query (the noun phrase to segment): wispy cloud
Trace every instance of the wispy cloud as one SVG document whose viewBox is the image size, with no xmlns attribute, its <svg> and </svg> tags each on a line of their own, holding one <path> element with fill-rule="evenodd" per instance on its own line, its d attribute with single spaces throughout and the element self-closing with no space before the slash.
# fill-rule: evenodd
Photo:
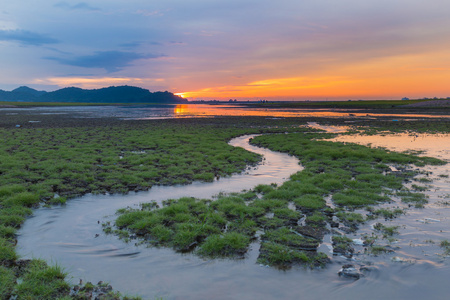
<svg viewBox="0 0 450 300">
<path fill-rule="evenodd" d="M 162 43 L 153 41 L 146 42 L 142 41 L 134 41 L 130 42 L 122 43 L 118 46 L 130 49 L 137 48 L 141 46 L 149 45 L 154 46 L 159 46 L 163 45 Z"/>
<path fill-rule="evenodd" d="M 91 55 L 80 56 L 71 58 L 50 57 L 46 57 L 46 59 L 53 60 L 65 65 L 88 68 L 102 68 L 109 72 L 114 72 L 119 71 L 125 67 L 130 66 L 132 62 L 141 59 L 147 59 L 163 57 L 165 56 L 161 54 L 143 54 L 134 52 L 116 51 L 98 51 Z"/>
<path fill-rule="evenodd" d="M 114 85 L 128 85 L 145 86 L 149 86 L 156 85 L 164 83 L 164 79 L 160 78 L 153 78 L 123 77 L 106 77 L 86 76 L 85 75 L 81 76 L 53 77 L 34 79 L 33 84 L 58 86 L 60 87 L 73 86 L 91 89 Z"/>
<path fill-rule="evenodd" d="M 21 44 L 26 45 L 41 46 L 47 44 L 52 44 L 59 43 L 59 41 L 53 38 L 37 33 L 25 30 L 18 29 L 14 30 L 0 30 L 0 41 L 18 42 Z"/>
<path fill-rule="evenodd" d="M 96 7 L 91 6 L 88 4 L 84 2 L 82 2 L 72 5 L 66 2 L 59 2 L 55 4 L 54 7 L 70 10 L 76 10 L 95 11 L 99 11 L 100 9 Z"/>
<path fill-rule="evenodd" d="M 143 9 L 139 9 L 137 10 L 136 10 L 135 14 L 142 15 L 147 17 L 156 16 L 162 16 L 165 14 L 161 11 L 157 10 L 151 10 L 153 11 Z"/>
<path fill-rule="evenodd" d="M 123 43 L 119 45 L 120 47 L 129 48 L 129 49 L 132 48 L 136 48 L 142 45 L 144 43 L 139 41 L 133 41 L 135 42 L 131 42 Z"/>
</svg>

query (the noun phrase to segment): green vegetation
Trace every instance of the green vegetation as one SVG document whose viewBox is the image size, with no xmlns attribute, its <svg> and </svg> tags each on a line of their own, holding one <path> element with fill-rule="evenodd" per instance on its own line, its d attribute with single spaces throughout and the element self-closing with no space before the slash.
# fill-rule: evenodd
<svg viewBox="0 0 450 300">
<path fill-rule="evenodd" d="M 371 235 L 366 234 L 362 235 L 363 245 L 368 248 L 365 248 L 365 251 L 372 254 L 377 255 L 384 253 L 394 252 L 394 247 L 393 249 L 390 245 L 397 240 L 393 237 L 399 233 L 399 226 L 387 226 L 379 222 L 378 222 L 373 225 L 374 232 L 371 233 Z M 389 245 L 381 245 L 376 243 L 379 239 L 384 239 Z"/>
<path fill-rule="evenodd" d="M 250 220 L 262 215 L 264 209 L 247 206 L 245 198 L 241 195 L 222 195 L 216 201 L 202 200 L 191 198 L 181 198 L 177 200 L 166 201 L 164 207 L 160 208 L 153 206 L 142 206 L 140 210 L 132 209 L 122 210 L 114 225 L 120 228 L 126 228 L 133 233 L 139 236 L 144 237 L 152 244 L 172 247 L 178 251 L 187 251 L 197 248 L 198 254 L 210 257 L 240 257 L 245 253 L 248 246 L 255 233 L 256 222 Z"/>
<path fill-rule="evenodd" d="M 386 164 L 393 164 L 401 166 L 406 166 L 410 164 L 443 164 L 444 162 L 434 158 L 420 157 L 378 149 L 374 149 L 354 144 L 343 144 L 317 140 L 322 134 L 308 134 L 295 133 L 287 135 L 268 135 L 255 137 L 252 142 L 260 146 L 267 147 L 276 151 L 286 152 L 299 158 L 305 168 L 302 172 L 292 175 L 291 180 L 276 190 L 265 195 L 276 194 L 278 198 L 288 200 L 299 198 L 294 202 L 301 208 L 306 197 L 312 208 L 319 208 L 324 202 L 317 198 L 332 195 L 333 202 L 340 207 L 356 208 L 390 201 L 389 195 L 395 190 L 405 189 L 403 185 L 404 180 L 417 174 L 410 172 L 393 172 L 386 169 Z M 412 197 L 417 194 L 410 191 L 402 192 L 397 195 L 405 197 Z"/>
<path fill-rule="evenodd" d="M 0 294 L 2 299 L 17 295 L 19 299 L 30 299 L 41 293 L 48 298 L 70 298 L 64 272 L 57 266 L 47 266 L 43 261 L 33 260 L 29 263 L 19 260 L 15 251 L 16 231 L 36 206 L 62 204 L 68 199 L 88 193 L 122 193 L 149 189 L 154 185 L 187 184 L 195 180 L 209 181 L 238 172 L 259 161 L 259 157 L 242 149 L 229 146 L 226 142 L 233 137 L 248 133 L 292 133 L 255 137 L 252 143 L 298 156 L 305 168 L 281 186 L 261 185 L 246 193 L 219 196 L 217 200 L 184 198 L 165 202 L 163 207 L 144 203 L 140 209 L 121 209 L 114 226 L 104 224 L 104 230 L 128 240 L 134 235 L 156 245 L 168 246 L 180 251 L 193 251 L 201 256 L 243 258 L 250 243 L 259 240 L 261 245 L 258 263 L 285 268 L 298 264 L 310 266 L 324 265 L 328 259 L 325 254 L 317 252 L 317 248 L 327 230 L 326 224 L 337 218 L 348 227 L 352 228 L 365 221 L 365 217 L 351 210 L 390 201 L 390 197 L 395 195 L 416 206 L 426 203 L 425 195 L 406 189 L 403 182 L 415 176 L 415 172 L 406 170 L 407 165 L 442 164 L 439 160 L 392 152 L 355 145 L 319 141 L 331 134 L 301 133 L 312 129 L 298 127 L 307 120 L 291 119 L 274 120 L 263 118 L 223 118 L 196 120 L 132 121 L 56 119 L 42 116 L 43 122 L 30 125 L 23 116 L 3 115 L 0 121 L 0 232 Z M 395 228 L 385 227 L 385 236 L 395 235 Z M 394 164 L 402 172 L 391 172 L 387 164 Z M 376 212 L 386 217 L 398 212 Z M 336 208 L 329 207 L 326 199 L 331 199 Z M 16 129 L 15 124 L 27 124 Z"/>
<path fill-rule="evenodd" d="M 442 240 L 440 243 L 440 247 L 444 249 L 444 255 L 450 255 L 450 242 L 447 240 Z"/>
<path fill-rule="evenodd" d="M 167 201 L 164 207 L 159 208 L 154 205 L 147 205 L 138 210 L 133 209 L 121 210 L 115 225 L 122 230 L 127 230 L 153 244 L 167 246 L 179 251 L 192 251 L 199 255 L 211 257 L 242 257 L 247 250 L 249 243 L 259 237 L 255 234 L 259 231 L 261 245 L 258 259 L 258 263 L 284 268 L 288 268 L 296 264 L 315 266 L 323 265 L 329 259 L 322 253 L 317 252 L 317 248 L 327 230 L 326 225 L 335 216 L 350 230 L 356 230 L 359 224 L 365 222 L 366 218 L 361 214 L 351 211 L 356 208 L 362 208 L 391 201 L 390 196 L 407 192 L 405 196 L 416 195 L 416 192 L 407 190 L 402 183 L 416 176 L 415 172 L 392 172 L 386 164 L 393 164 L 406 170 L 409 164 L 440 164 L 445 163 L 437 159 L 398 153 L 351 144 L 334 143 L 320 140 L 331 135 L 320 133 L 293 133 L 280 135 L 262 135 L 251 140 L 253 144 L 297 156 L 302 162 L 304 170 L 295 174 L 281 186 L 259 185 L 252 191 L 243 194 L 221 195 L 215 201 L 186 198 Z M 353 250 L 351 239 L 336 236 L 332 239 L 336 249 L 345 255 L 351 255 Z M 391 239 L 398 229 L 380 224 L 376 229 L 386 238 Z M 373 215 L 382 215 L 386 217 L 392 217 L 404 211 L 383 209 L 375 210 L 369 208 Z M 338 208 L 330 208 L 327 204 L 326 198 L 330 198 Z"/>
<path fill-rule="evenodd" d="M 249 164 L 254 164 L 259 160 L 258 156 L 238 148 L 227 145 L 226 141 L 232 137 L 244 133 L 244 130 L 226 130 L 189 127 L 183 128 L 167 126 L 127 126 L 99 128 L 68 128 L 0 130 L 4 140 L 0 148 L 0 186 L 5 189 L 7 184 L 22 189 L 22 193 L 6 190 L 0 191 L 0 195 L 9 196 L 2 201 L 9 207 L 16 205 L 31 207 L 44 199 L 51 202 L 55 195 L 70 197 L 87 193 L 123 193 L 132 190 L 145 190 L 156 184 L 187 184 L 194 180 L 211 181 L 219 177 L 226 176 L 243 169 Z M 58 202 L 66 200 L 57 198 Z"/>
<path fill-rule="evenodd" d="M 31 261 L 23 261 L 11 262 L 5 266 L 0 264 L 0 292 L 2 299 L 9 299 L 16 296 L 19 299 L 55 299 L 68 294 L 70 288 L 68 284 L 65 280 L 66 273 L 58 266 L 49 267 L 43 260 L 33 260 Z M 16 277 L 20 278 L 20 282 L 18 284 Z"/>
<path fill-rule="evenodd" d="M 317 239 L 303 236 L 293 230 L 283 227 L 273 230 L 267 230 L 261 238 L 262 242 L 261 243 L 260 255 L 257 261 L 262 264 L 276 266 L 280 268 L 288 268 L 294 264 L 305 264 L 309 266 L 322 266 L 329 261 L 328 257 L 325 254 L 316 252 L 319 242 Z"/>
<path fill-rule="evenodd" d="M 23 281 L 16 286 L 16 295 L 21 299 L 46 299 L 57 298 L 65 294 L 69 291 L 69 284 L 64 280 L 66 275 L 59 266 L 55 266 L 49 267 L 44 261 L 34 260 L 30 262 L 26 272 L 22 276 Z"/>
<path fill-rule="evenodd" d="M 343 255 L 349 257 L 353 255 L 354 250 L 352 246 L 353 246 L 353 240 L 345 236 L 333 236 L 332 238 L 333 252 L 335 254 Z"/>
<path fill-rule="evenodd" d="M 8 299 L 9 296 L 12 292 L 16 283 L 16 277 L 13 270 L 5 267 L 4 266 L 0 266 L 0 295 L 1 295 L 3 299 Z"/>
<path fill-rule="evenodd" d="M 412 204 L 417 208 L 421 208 L 428 202 L 427 197 L 425 194 L 412 192 L 408 190 L 401 190 L 396 193 L 396 196 L 399 196 L 403 202 L 407 203 Z"/>
<path fill-rule="evenodd" d="M 384 238 L 392 237 L 394 234 L 398 234 L 398 226 L 386 226 L 380 223 L 376 223 L 374 226 L 374 229 L 382 233 Z"/>
<path fill-rule="evenodd" d="M 380 216 L 384 217 L 386 219 L 393 219 L 402 214 L 404 214 L 404 210 L 399 208 L 392 209 L 384 208 L 376 209 L 376 210 L 371 207 L 368 207 L 370 214 L 367 218 L 374 219 Z"/>
<path fill-rule="evenodd" d="M 407 119 L 400 118 L 394 122 L 390 119 L 384 120 L 364 120 L 364 126 L 357 126 L 355 125 L 352 131 L 353 133 L 357 132 L 368 135 L 387 133 L 409 133 L 413 136 L 419 133 L 427 133 L 431 134 L 440 133 L 450 133 L 449 119 L 432 118 L 425 120 L 419 120 L 411 121 Z"/>
<path fill-rule="evenodd" d="M 373 245 L 369 250 L 371 254 L 378 255 L 383 253 L 387 253 L 394 252 L 386 246 L 380 245 Z"/>
<path fill-rule="evenodd" d="M 261 237 L 262 243 L 260 254 L 258 261 L 263 264 L 275 265 L 281 268 L 289 267 L 294 263 L 298 263 L 310 265 L 323 265 L 327 257 L 315 251 L 319 243 L 319 239 L 303 236 L 299 232 L 313 226 L 324 226 L 325 217 L 317 212 L 307 217 L 306 222 L 312 226 L 300 226 L 296 231 L 288 228 L 296 225 L 302 216 L 300 212 L 289 209 L 287 201 L 259 198 L 252 192 L 226 195 L 222 194 L 214 201 L 190 198 L 166 201 L 161 209 L 155 205 L 144 204 L 140 209 L 121 209 L 115 223 L 118 228 L 128 230 L 133 234 L 143 238 L 152 244 L 171 247 L 178 251 L 193 251 L 202 256 L 239 258 L 244 256 L 251 241 L 256 239 L 256 232 L 264 227 L 265 231 Z M 273 217 L 266 217 L 267 212 L 273 213 Z M 114 232 L 110 229 L 106 232 Z"/>
<path fill-rule="evenodd" d="M 350 212 L 340 211 L 336 213 L 336 215 L 342 223 L 343 223 L 351 229 L 356 230 L 359 224 L 364 222 L 365 220 L 364 216 L 358 213 Z"/>
<path fill-rule="evenodd" d="M 287 127 L 274 128 L 271 121 L 261 120 L 261 125 L 252 128 L 244 121 L 242 126 L 232 125 L 226 120 L 175 120 L 139 122 L 88 120 L 84 124 L 81 120 L 47 118 L 45 122 L 16 128 L 13 124 L 21 123 L 26 116 L 5 115 L 0 121 L 0 133 L 2 140 L 0 148 L 0 262 L 2 283 L 1 298 L 5 295 L 22 293 L 26 295 L 41 292 L 48 295 L 62 295 L 67 291 L 62 284 L 64 274 L 56 276 L 55 267 L 38 264 L 43 273 L 47 272 L 44 280 L 12 271 L 20 261 L 15 253 L 16 231 L 32 212 L 32 208 L 42 205 L 63 204 L 67 199 L 88 193 L 123 193 L 149 189 L 153 185 L 186 184 L 196 180 L 209 181 L 241 171 L 260 160 L 258 155 L 228 145 L 227 141 L 233 137 L 248 133 L 281 132 L 288 130 L 302 130 L 295 121 L 286 121 Z M 243 252 L 243 244 L 248 245 L 247 235 L 252 234 L 254 225 L 237 221 L 229 225 L 236 234 L 224 234 L 222 238 L 228 243 L 234 240 L 235 244 L 230 251 L 226 245 L 216 252 L 226 255 L 232 251 Z M 186 249 L 196 238 L 205 239 L 217 231 L 210 225 L 190 227 L 181 225 L 177 229 L 177 248 Z M 170 232 L 160 226 L 151 230 L 162 241 L 169 238 Z M 125 239 L 129 239 L 128 231 L 105 226 L 105 230 L 109 230 Z M 188 221 L 188 216 L 178 213 L 174 221 Z M 202 250 L 203 255 L 211 255 L 206 243 Z M 262 209 L 250 206 L 249 211 L 257 211 Z M 220 217 L 215 217 L 211 222 L 220 223 Z M 212 237 L 208 245 L 214 244 Z M 253 196 L 248 194 L 243 199 Z"/>
</svg>

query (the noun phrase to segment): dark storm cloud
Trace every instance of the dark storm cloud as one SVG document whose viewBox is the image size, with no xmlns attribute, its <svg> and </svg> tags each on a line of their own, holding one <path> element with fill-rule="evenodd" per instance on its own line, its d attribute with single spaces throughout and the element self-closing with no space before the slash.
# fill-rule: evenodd
<svg viewBox="0 0 450 300">
<path fill-rule="evenodd" d="M 17 29 L 15 30 L 0 30 L 0 41 L 18 42 L 25 45 L 41 46 L 47 44 L 52 44 L 59 43 L 59 41 L 50 37 L 37 33 L 29 31 Z"/>
<path fill-rule="evenodd" d="M 55 3 L 54 7 L 63 8 L 63 9 L 72 10 L 79 10 L 94 11 L 98 11 L 101 9 L 94 7 L 93 7 L 88 4 L 84 2 L 81 2 L 74 5 L 70 5 L 69 3 L 65 2 L 60 2 L 56 4 Z"/>
<path fill-rule="evenodd" d="M 48 59 L 53 60 L 65 65 L 88 68 L 102 68 L 109 72 L 114 72 L 122 70 L 125 67 L 129 66 L 133 61 L 141 59 L 148 59 L 162 57 L 165 55 L 157 54 L 144 54 L 132 52 L 116 51 L 98 51 L 92 55 L 80 56 L 72 58 L 45 57 Z"/>
</svg>

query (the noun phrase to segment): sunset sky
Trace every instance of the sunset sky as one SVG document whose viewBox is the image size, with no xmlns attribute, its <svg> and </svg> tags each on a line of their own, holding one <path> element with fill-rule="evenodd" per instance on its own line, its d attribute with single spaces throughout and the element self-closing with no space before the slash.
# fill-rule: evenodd
<svg viewBox="0 0 450 300">
<path fill-rule="evenodd" d="M 134 85 L 154 91 L 167 90 L 194 99 L 277 99 L 281 100 L 386 99 L 433 97 L 450 97 L 450 1 L 446 0 L 242 0 L 166 0 L 162 1 L 134 0 L 95 0 L 86 2 L 49 0 L 2 0 L 0 7 L 0 89 L 11 90 L 22 85 L 49 91 L 65 87 L 99 88 L 114 85 Z"/>
</svg>

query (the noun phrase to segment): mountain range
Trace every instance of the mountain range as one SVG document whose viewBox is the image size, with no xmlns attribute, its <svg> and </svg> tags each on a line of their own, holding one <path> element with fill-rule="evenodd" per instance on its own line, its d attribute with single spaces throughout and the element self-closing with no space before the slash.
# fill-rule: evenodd
<svg viewBox="0 0 450 300">
<path fill-rule="evenodd" d="M 11 91 L 5 91 L 0 89 L 0 101 L 15 101 L 38 102 L 71 102 L 94 103 L 187 103 L 187 101 L 181 97 L 169 92 L 150 92 L 149 90 L 132 86 L 114 86 L 98 89 L 83 89 L 75 87 L 69 87 L 50 92 L 36 90 L 25 86 L 22 86 Z"/>
</svg>

